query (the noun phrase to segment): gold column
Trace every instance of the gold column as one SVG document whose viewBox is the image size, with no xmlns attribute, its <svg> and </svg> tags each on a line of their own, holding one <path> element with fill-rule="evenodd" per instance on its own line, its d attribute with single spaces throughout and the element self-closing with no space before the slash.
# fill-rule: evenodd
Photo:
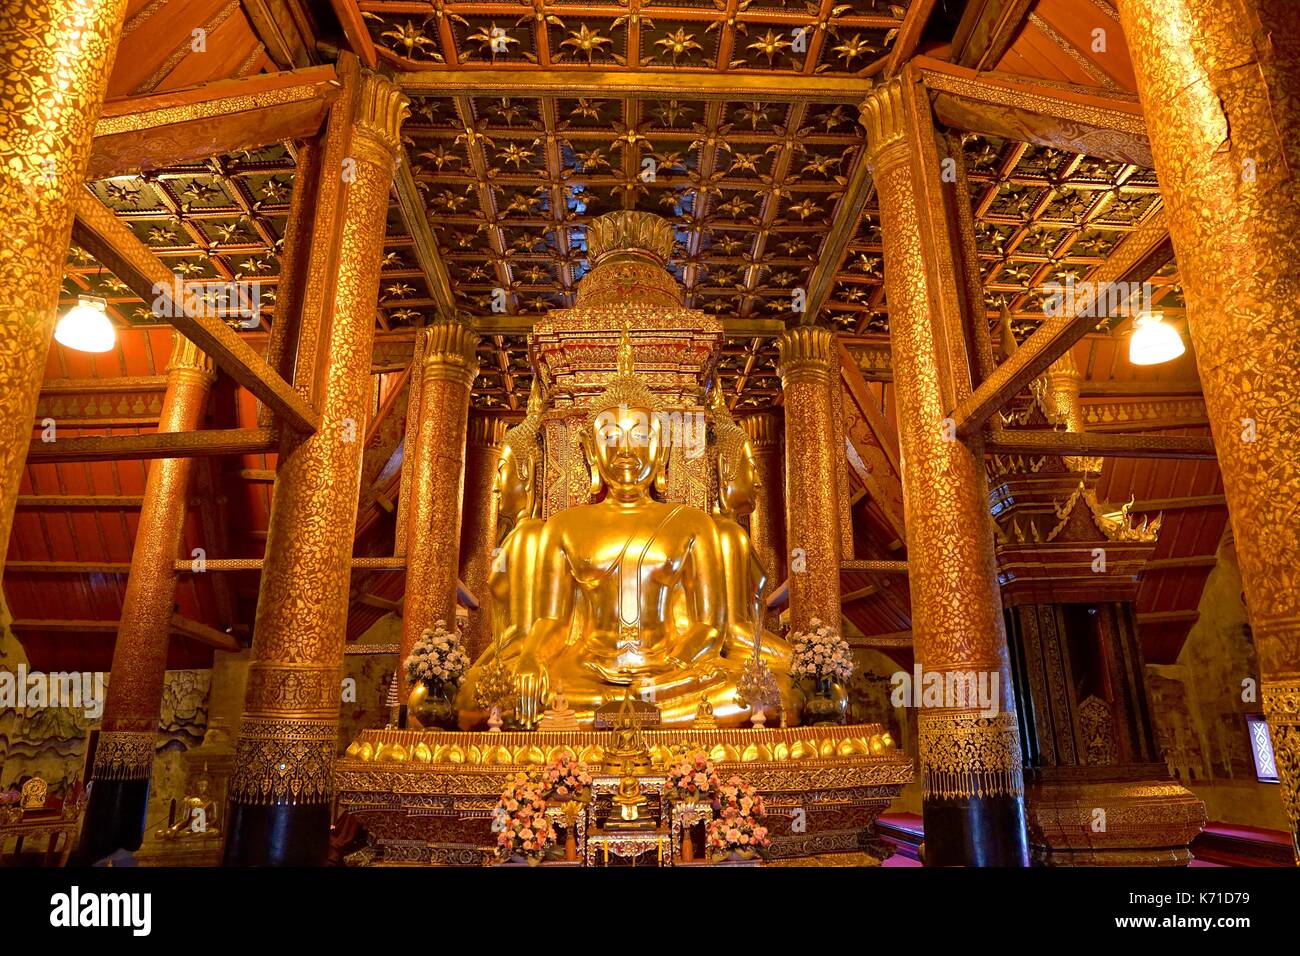
<svg viewBox="0 0 1300 956">
<path fill-rule="evenodd" d="M 0 351 L 0 554 L 6 553 L 33 420 L 50 344 L 73 219 L 72 198 L 82 186 L 96 121 L 113 66 L 126 5 L 125 0 L 0 0 L 0 213 L 5 223 L 0 235 L 0 340 L 5 344 Z"/>
<path fill-rule="evenodd" d="M 465 642 L 470 660 L 476 660 L 492 641 L 491 603 L 488 594 L 488 578 L 496 545 L 497 499 L 494 490 L 497 468 L 501 455 L 500 444 L 506 430 L 506 421 L 495 415 L 475 414 L 470 417 L 466 450 L 463 514 L 460 556 L 460 578 L 479 602 L 478 610 L 470 612 Z"/>
<path fill-rule="evenodd" d="M 787 483 L 787 531 L 791 624 L 796 629 L 804 630 L 813 617 L 837 629 L 840 625 L 840 570 L 842 547 L 837 457 L 843 457 L 843 445 L 835 427 L 833 375 L 839 372 L 834 332 L 815 326 L 800 326 L 787 330 L 778 341 L 778 371 L 782 382 L 785 410 L 785 447 Z"/>
<path fill-rule="evenodd" d="M 180 551 L 192 458 L 162 458 L 150 463 L 118 630 L 95 765 L 95 777 L 147 777 L 151 768 L 171 625 L 176 575 L 174 567 Z M 172 353 L 166 372 L 167 383 L 158 426 L 158 432 L 189 432 L 198 428 L 215 374 L 211 360 L 190 341 L 174 331 Z"/>
<path fill-rule="evenodd" d="M 761 484 L 754 511 L 749 515 L 751 544 L 769 578 L 764 597 L 769 596 L 787 577 L 787 565 L 784 480 L 781 435 L 782 425 L 779 412 L 767 411 L 743 417 L 740 421 L 750 439 L 759 480 Z"/>
<path fill-rule="evenodd" d="M 133 849 L 140 846 L 160 713 L 172 619 L 176 574 L 174 569 L 182 539 L 192 458 L 161 458 L 150 463 L 113 655 L 110 677 L 92 773 L 95 784 L 82 837 L 82 853 L 96 860 L 122 846 Z M 189 340 L 174 332 L 158 432 L 185 432 L 197 429 L 216 373 L 210 359 Z"/>
<path fill-rule="evenodd" d="M 304 310 L 296 387 L 309 389 L 322 421 L 314 434 L 286 436 L 281 448 L 255 624 L 253 650 L 231 791 L 231 828 L 225 853 L 228 864 L 317 864 L 325 861 L 340 698 L 340 676 L 347 615 L 350 569 L 368 405 L 375 310 L 389 195 L 407 99 L 390 80 L 358 69 L 350 56 L 339 61 L 344 87 L 331 112 L 326 134 Z"/>
<path fill-rule="evenodd" d="M 981 438 L 963 445 L 946 419 L 970 383 L 954 370 L 950 355 L 960 347 L 960 314 L 952 277 L 959 275 L 944 213 L 940 165 L 928 101 L 919 85 L 898 78 L 875 89 L 861 110 L 879 202 L 900 440 L 915 660 L 925 673 L 973 672 L 998 675 L 999 713 L 986 717 L 976 706 L 920 708 L 918 728 L 927 835 L 927 861 L 941 865 L 989 862 L 1020 866 L 1027 862 L 1023 815 L 1022 766 L 1004 625 L 997 583 Z M 992 820 L 977 826 L 976 820 L 989 797 L 1002 801 Z M 988 840 L 989 827 L 1004 832 L 1009 844 Z"/>
<path fill-rule="evenodd" d="M 1288 0 L 1121 0 L 1119 7 L 1134 66 L 1187 307 L 1188 321 L 1230 512 L 1261 670 L 1262 699 L 1273 737 L 1283 799 L 1295 839 L 1300 832 L 1300 513 L 1300 407 L 1295 397 L 1300 391 L 1300 286 L 1295 265 L 1300 256 L 1300 49 L 1300 5 Z"/>
<path fill-rule="evenodd" d="M 471 387 L 478 370 L 476 351 L 478 336 L 465 323 L 444 319 L 425 329 L 416 453 L 411 470 L 411 491 L 408 503 L 406 537 L 407 565 L 400 660 L 404 660 L 422 631 L 443 619 L 450 629 L 455 622 L 468 409 Z M 407 692 L 405 669 L 400 667 L 399 699 L 404 700 Z"/>
</svg>

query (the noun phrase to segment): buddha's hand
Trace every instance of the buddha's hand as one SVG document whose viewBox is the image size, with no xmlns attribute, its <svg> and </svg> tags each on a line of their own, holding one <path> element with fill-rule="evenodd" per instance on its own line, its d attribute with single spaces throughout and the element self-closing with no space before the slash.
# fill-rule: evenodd
<svg viewBox="0 0 1300 956">
<path fill-rule="evenodd" d="M 518 692 L 518 700 L 519 716 L 524 725 L 530 728 L 534 726 L 542 713 L 549 690 L 549 673 L 547 667 L 534 655 L 528 654 L 520 657 L 516 670 L 516 685 Z"/>
</svg>

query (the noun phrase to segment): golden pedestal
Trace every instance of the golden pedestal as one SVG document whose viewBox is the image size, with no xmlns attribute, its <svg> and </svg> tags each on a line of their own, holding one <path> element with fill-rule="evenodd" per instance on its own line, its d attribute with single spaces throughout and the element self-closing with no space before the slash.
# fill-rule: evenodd
<svg viewBox="0 0 1300 956">
<path fill-rule="evenodd" d="M 518 771 L 540 766 L 561 753 L 569 753 L 592 765 L 594 774 L 616 735 L 607 731 L 472 733 L 427 731 L 364 730 L 336 765 L 335 783 L 339 805 L 367 829 L 373 862 L 381 864 L 481 865 L 493 859 L 492 813 L 507 778 Z M 832 727 L 802 727 L 775 729 L 720 729 L 697 735 L 681 730 L 642 731 L 657 770 L 672 758 L 672 748 L 688 740 L 709 751 L 722 778 L 740 775 L 765 797 L 774 858 L 795 859 L 828 854 L 869 852 L 882 858 L 890 852 L 874 834 L 875 820 L 914 776 L 910 760 L 883 739 L 885 731 L 879 724 Z M 591 855 L 591 831 L 587 831 L 587 855 Z"/>
</svg>

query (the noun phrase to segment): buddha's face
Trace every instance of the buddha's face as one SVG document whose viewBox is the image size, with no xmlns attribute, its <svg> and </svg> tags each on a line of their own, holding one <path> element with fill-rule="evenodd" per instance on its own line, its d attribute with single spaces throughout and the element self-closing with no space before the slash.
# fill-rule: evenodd
<svg viewBox="0 0 1300 956">
<path fill-rule="evenodd" d="M 654 480 L 657 471 L 660 448 L 660 423 L 650 409 L 631 407 L 617 407 L 600 411 L 593 423 L 593 452 L 597 468 L 607 487 L 616 492 L 645 492 Z"/>
<path fill-rule="evenodd" d="M 731 468 L 731 474 L 720 474 L 719 496 L 721 509 L 724 514 L 742 517 L 752 512 L 756 505 L 756 496 L 761 487 L 750 444 L 746 442 L 740 455 Z"/>
<path fill-rule="evenodd" d="M 521 463 L 518 457 L 510 447 L 506 446 L 503 450 L 497 468 L 494 489 L 497 496 L 498 512 L 503 515 L 514 517 L 531 513 L 532 497 L 531 481 L 521 473 Z"/>
</svg>

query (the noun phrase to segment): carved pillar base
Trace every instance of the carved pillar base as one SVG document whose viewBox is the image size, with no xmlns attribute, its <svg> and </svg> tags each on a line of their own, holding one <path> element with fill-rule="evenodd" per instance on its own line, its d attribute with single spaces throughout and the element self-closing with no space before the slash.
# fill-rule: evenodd
<svg viewBox="0 0 1300 956">
<path fill-rule="evenodd" d="M 1153 779 L 1123 781 L 1111 780 L 1093 781 L 1077 776 L 1031 780 L 1026 787 L 1028 825 L 1033 863 L 1050 866 L 1185 866 L 1193 859 L 1189 845 L 1206 824 L 1205 805 L 1192 793 L 1174 781 L 1163 780 L 1164 766 L 1151 767 Z"/>
</svg>

